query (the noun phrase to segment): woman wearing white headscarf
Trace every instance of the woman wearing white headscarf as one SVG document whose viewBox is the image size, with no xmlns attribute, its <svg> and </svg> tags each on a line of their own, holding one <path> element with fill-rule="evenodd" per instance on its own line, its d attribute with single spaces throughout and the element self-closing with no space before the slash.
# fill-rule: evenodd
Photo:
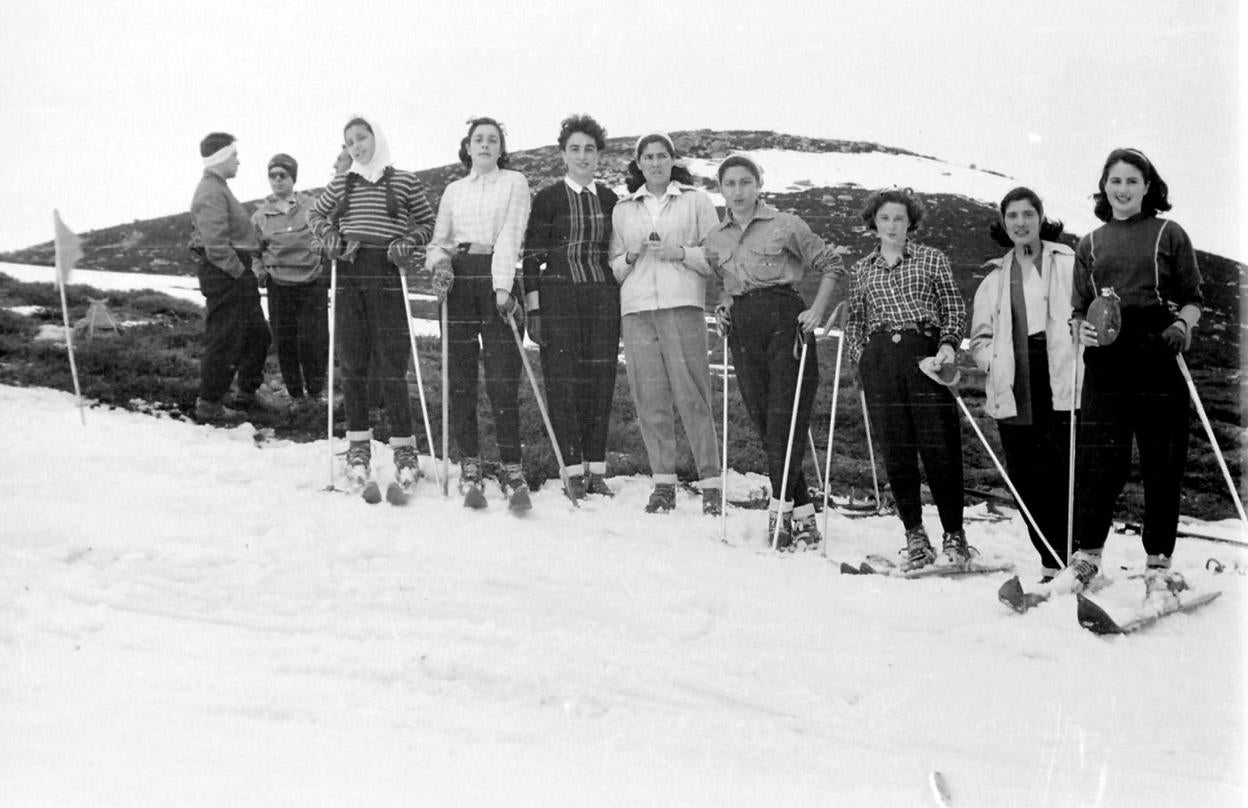
<svg viewBox="0 0 1248 808">
<path fill-rule="evenodd" d="M 344 139 L 353 161 L 346 174 L 333 178 L 308 216 L 328 256 L 339 260 L 335 323 L 338 356 L 342 367 L 348 441 L 347 470 L 349 479 L 359 483 L 368 478 L 371 455 L 368 381 L 370 362 L 381 383 L 389 423 L 397 481 L 406 488 L 412 486 L 419 475 L 406 373 L 410 357 L 408 326 L 408 301 L 404 299 L 399 273 L 415 260 L 418 248 L 430 241 L 435 217 L 422 183 L 414 173 L 393 168 L 387 142 L 374 122 L 355 116 L 344 126 Z"/>
</svg>

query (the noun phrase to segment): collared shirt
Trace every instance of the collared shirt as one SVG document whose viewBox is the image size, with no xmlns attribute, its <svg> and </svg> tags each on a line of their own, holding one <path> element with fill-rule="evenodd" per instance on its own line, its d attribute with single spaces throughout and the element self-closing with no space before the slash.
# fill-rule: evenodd
<svg viewBox="0 0 1248 808">
<path fill-rule="evenodd" d="M 495 290 L 511 291 L 513 285 L 531 205 L 528 182 L 520 172 L 507 169 L 497 169 L 484 175 L 474 171 L 447 186 L 440 201 L 433 237 L 427 253 L 427 266 L 430 270 L 439 260 L 452 257 L 460 243 L 493 245 L 491 272 Z"/>
<path fill-rule="evenodd" d="M 193 196 L 191 207 L 192 234 L 190 243 L 191 249 L 202 255 L 206 261 L 236 279 L 251 269 L 240 260 L 237 252 L 255 253 L 259 251 L 259 243 L 249 215 L 230 190 L 224 177 L 209 169 L 205 169 Z"/>
<path fill-rule="evenodd" d="M 799 283 L 808 267 L 824 275 L 834 274 L 844 276 L 845 270 L 840 254 L 811 231 L 801 218 L 760 202 L 752 218 L 742 225 L 729 210 L 720 224 L 708 235 L 704 245 L 718 256 L 725 291 L 733 297 L 762 287 Z"/>
<path fill-rule="evenodd" d="M 875 332 L 906 329 L 919 325 L 940 329 L 939 341 L 959 349 L 966 321 L 966 305 L 953 279 L 948 258 L 940 251 L 927 246 L 908 242 L 900 262 L 890 266 L 877 248 L 854 264 L 850 274 L 849 315 L 846 334 L 851 360 L 858 361 L 869 337 Z"/>
<path fill-rule="evenodd" d="M 1013 259 L 1013 265 L 1018 267 L 1022 277 L 1024 297 L 1029 336 L 1044 332 L 1047 323 L 1048 309 L 1048 285 L 1043 277 L 1040 256 L 1036 256 L 1035 264 L 1027 267 L 1023 266 L 1016 253 Z"/>
</svg>

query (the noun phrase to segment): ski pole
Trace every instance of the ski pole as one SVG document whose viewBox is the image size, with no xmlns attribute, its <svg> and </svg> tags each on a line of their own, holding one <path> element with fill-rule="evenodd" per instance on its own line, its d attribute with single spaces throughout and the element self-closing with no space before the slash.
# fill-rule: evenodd
<svg viewBox="0 0 1248 808">
<path fill-rule="evenodd" d="M 721 542 L 726 543 L 727 498 L 726 493 L 727 486 L 728 454 L 728 338 L 726 332 L 722 337 L 722 394 L 723 398 L 722 415 L 722 449 L 721 472 L 721 512 L 720 516 L 721 536 Z"/>
<path fill-rule="evenodd" d="M 801 340 L 801 347 L 793 405 L 791 413 L 780 491 L 780 506 L 782 510 L 787 500 L 787 488 L 797 421 L 805 367 L 808 350 L 808 341 L 803 337 L 801 325 L 798 323 L 798 336 Z M 780 517 L 776 521 L 776 526 L 772 536 L 771 547 L 773 551 L 777 549 L 779 533 L 783 525 L 783 509 Z"/>
<path fill-rule="evenodd" d="M 865 390 L 860 390 L 860 399 L 869 454 L 873 484 L 874 494 L 877 506 L 877 515 L 883 515 L 883 504 L 881 499 L 876 462 L 871 432 L 871 423 L 865 394 Z"/>
<path fill-rule="evenodd" d="M 334 409 L 334 377 L 336 318 L 336 300 L 337 258 L 331 258 L 330 267 L 330 278 L 328 324 L 327 402 L 327 431 L 329 483 L 325 491 L 335 491 L 334 480 L 333 413 Z"/>
<path fill-rule="evenodd" d="M 441 302 L 440 318 L 441 322 L 441 372 L 442 462 L 443 466 L 442 491 L 444 497 L 449 496 L 449 389 L 449 371 L 448 326 L 449 320 L 447 300 L 444 296 Z"/>
<path fill-rule="evenodd" d="M 1224 456 L 1217 441 L 1210 422 L 1199 396 L 1188 367 L 1182 353 L 1177 353 L 1176 361 L 1186 383 L 1190 396 L 1210 442 L 1236 508 L 1241 521 L 1248 527 L 1248 519 L 1230 473 Z"/>
<path fill-rule="evenodd" d="M 398 267 L 406 318 L 408 326 L 409 342 L 418 388 L 420 403 L 429 451 L 433 460 L 435 483 L 441 488 L 441 482 L 437 459 L 434 455 L 434 445 L 418 352 L 415 337 L 413 321 L 410 309 L 409 289 L 405 271 Z"/>
<path fill-rule="evenodd" d="M 825 327 L 825 335 L 835 334 L 837 338 L 837 350 L 834 370 L 832 399 L 829 420 L 829 429 L 825 452 L 825 463 L 822 481 L 823 499 L 822 503 L 823 529 L 823 556 L 827 555 L 828 536 L 829 500 L 830 493 L 832 449 L 837 410 L 844 344 L 844 329 L 834 329 L 833 324 L 840 310 L 845 305 L 842 301 L 829 318 Z"/>
<path fill-rule="evenodd" d="M 565 496 L 571 497 L 567 470 L 563 458 L 543 396 L 538 387 L 535 375 L 523 344 L 514 316 L 509 312 L 507 318 L 525 370 L 529 380 L 545 426 L 559 467 L 560 477 L 563 483 Z M 579 507 L 579 503 L 572 499 L 573 503 Z"/>
<path fill-rule="evenodd" d="M 821 465 L 816 444 L 815 444 L 812 427 L 808 427 L 807 434 L 807 444 L 812 454 L 814 462 L 813 466 L 816 477 L 817 486 L 819 490 L 823 490 L 823 478 Z"/>
<path fill-rule="evenodd" d="M 1035 530 L 1038 537 L 1054 558 L 1060 560 L 1057 553 L 1044 535 L 1020 494 L 1013 483 L 966 404 L 961 395 L 951 388 L 950 391 L 1005 482 L 1018 504 L 1022 513 L 1031 527 Z"/>
<path fill-rule="evenodd" d="M 1068 561 L 1073 553 L 1074 533 L 1077 434 L 1076 427 L 1079 398 L 1078 391 L 1079 366 L 1081 355 L 1081 345 L 1076 331 L 1074 335 L 1074 357 L 1071 382 L 1071 397 L 1068 460 L 1067 518 L 1066 533 L 1066 557 Z"/>
</svg>

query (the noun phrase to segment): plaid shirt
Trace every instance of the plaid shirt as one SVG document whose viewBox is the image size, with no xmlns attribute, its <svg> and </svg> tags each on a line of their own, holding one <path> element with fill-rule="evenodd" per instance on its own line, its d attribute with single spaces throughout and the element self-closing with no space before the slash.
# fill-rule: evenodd
<svg viewBox="0 0 1248 808">
<path fill-rule="evenodd" d="M 870 336 L 876 332 L 912 328 L 916 325 L 939 327 L 940 342 L 950 344 L 956 350 L 960 347 L 966 320 L 966 305 L 953 279 L 949 260 L 941 251 L 919 244 L 908 243 L 900 262 L 890 267 L 877 249 L 854 264 L 850 272 L 849 316 L 846 334 L 852 361 L 858 361 Z"/>
<path fill-rule="evenodd" d="M 440 201 L 432 240 L 427 251 L 427 267 L 431 269 L 442 257 L 452 258 L 461 242 L 493 245 L 491 271 L 495 290 L 511 291 L 513 285 L 531 205 L 528 182 L 520 172 L 508 169 L 499 169 L 483 175 L 475 171 L 447 186 Z"/>
</svg>

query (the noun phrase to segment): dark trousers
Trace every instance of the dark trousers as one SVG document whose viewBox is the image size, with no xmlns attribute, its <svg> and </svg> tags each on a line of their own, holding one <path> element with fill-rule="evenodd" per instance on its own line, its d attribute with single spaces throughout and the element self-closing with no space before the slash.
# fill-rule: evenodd
<svg viewBox="0 0 1248 808">
<path fill-rule="evenodd" d="M 1175 546 L 1183 476 L 1187 455 L 1190 411 L 1188 392 L 1172 352 L 1160 339 L 1159 332 L 1171 319 L 1164 311 L 1141 315 L 1123 310 L 1123 330 L 1112 346 L 1086 349 L 1082 409 L 1077 434 L 1076 548 L 1088 550 L 1102 548 L 1111 527 L 1115 502 L 1122 491 L 1130 472 L 1133 437 L 1138 448 L 1145 501 L 1142 540 L 1146 553 L 1172 555 Z"/>
<path fill-rule="evenodd" d="M 792 287 L 771 287 L 735 297 L 732 308 L 732 326 L 729 337 L 736 376 L 744 405 L 765 450 L 773 499 L 780 499 L 793 409 L 797 398 L 797 414 L 792 447 L 792 455 L 785 496 L 797 506 L 810 503 L 809 492 L 801 469 L 810 414 L 819 380 L 818 363 L 813 337 L 807 336 L 807 353 L 800 398 L 796 395 L 799 360 L 794 355 L 795 341 L 799 328 L 796 318 L 807 306 Z"/>
<path fill-rule="evenodd" d="M 924 374 L 917 365 L 920 358 L 934 355 L 938 347 L 936 334 L 908 330 L 897 332 L 877 332 L 870 337 L 859 362 L 859 371 L 874 433 L 881 447 L 888 479 L 901 520 L 907 530 L 921 525 L 920 457 L 945 533 L 962 529 L 963 471 L 960 428 L 956 406 L 949 390 Z"/>
<path fill-rule="evenodd" d="M 479 361 L 483 359 L 486 391 L 492 408 L 497 444 L 501 463 L 510 464 L 521 462 L 518 397 L 522 363 L 509 324 L 500 317 L 496 307 L 491 270 L 491 256 L 460 253 L 453 258 L 454 283 L 447 297 L 448 321 L 448 378 L 449 384 L 451 433 L 463 457 L 480 457 L 477 414 Z"/>
<path fill-rule="evenodd" d="M 243 395 L 254 394 L 263 380 L 263 372 L 271 337 L 261 306 L 257 279 L 249 269 L 236 279 L 210 263 L 201 262 L 198 272 L 200 290 L 205 297 L 206 315 L 204 352 L 201 361 L 200 397 L 208 401 L 220 402 L 237 375 L 238 392 Z M 249 256 L 243 263 L 248 266 Z"/>
<path fill-rule="evenodd" d="M 352 261 L 339 260 L 335 309 L 336 349 L 341 368 L 347 431 L 358 432 L 369 430 L 370 387 L 369 382 L 370 368 L 383 395 L 392 438 L 409 437 L 413 435 L 410 403 L 406 377 L 410 356 L 408 301 L 403 298 L 399 269 L 387 259 L 385 248 L 361 248 Z"/>
<path fill-rule="evenodd" d="M 279 284 L 270 278 L 268 289 L 269 315 L 280 369 L 288 394 L 294 398 L 319 395 L 324 388 L 328 345 L 327 302 L 327 282 L 321 278 L 302 284 Z"/>
<path fill-rule="evenodd" d="M 541 349 L 544 383 L 551 422 L 565 463 L 571 467 L 585 462 L 604 462 L 610 416 L 619 361 L 620 319 L 619 288 L 613 283 L 551 283 L 543 286 L 541 292 L 541 312 L 545 344 Z"/>
<path fill-rule="evenodd" d="M 1045 568 L 1058 569 L 1065 565 L 1068 503 L 1070 413 L 1066 411 L 1054 411 L 1053 405 L 1045 340 L 1033 338 L 1029 342 L 1029 370 L 1032 418 L 1032 424 L 1017 424 L 1006 418 L 997 422 L 1007 470 L 1014 485 L 1043 534 L 1057 555 L 1050 552 L 1034 528 L 1028 523 L 1029 536 Z"/>
</svg>

